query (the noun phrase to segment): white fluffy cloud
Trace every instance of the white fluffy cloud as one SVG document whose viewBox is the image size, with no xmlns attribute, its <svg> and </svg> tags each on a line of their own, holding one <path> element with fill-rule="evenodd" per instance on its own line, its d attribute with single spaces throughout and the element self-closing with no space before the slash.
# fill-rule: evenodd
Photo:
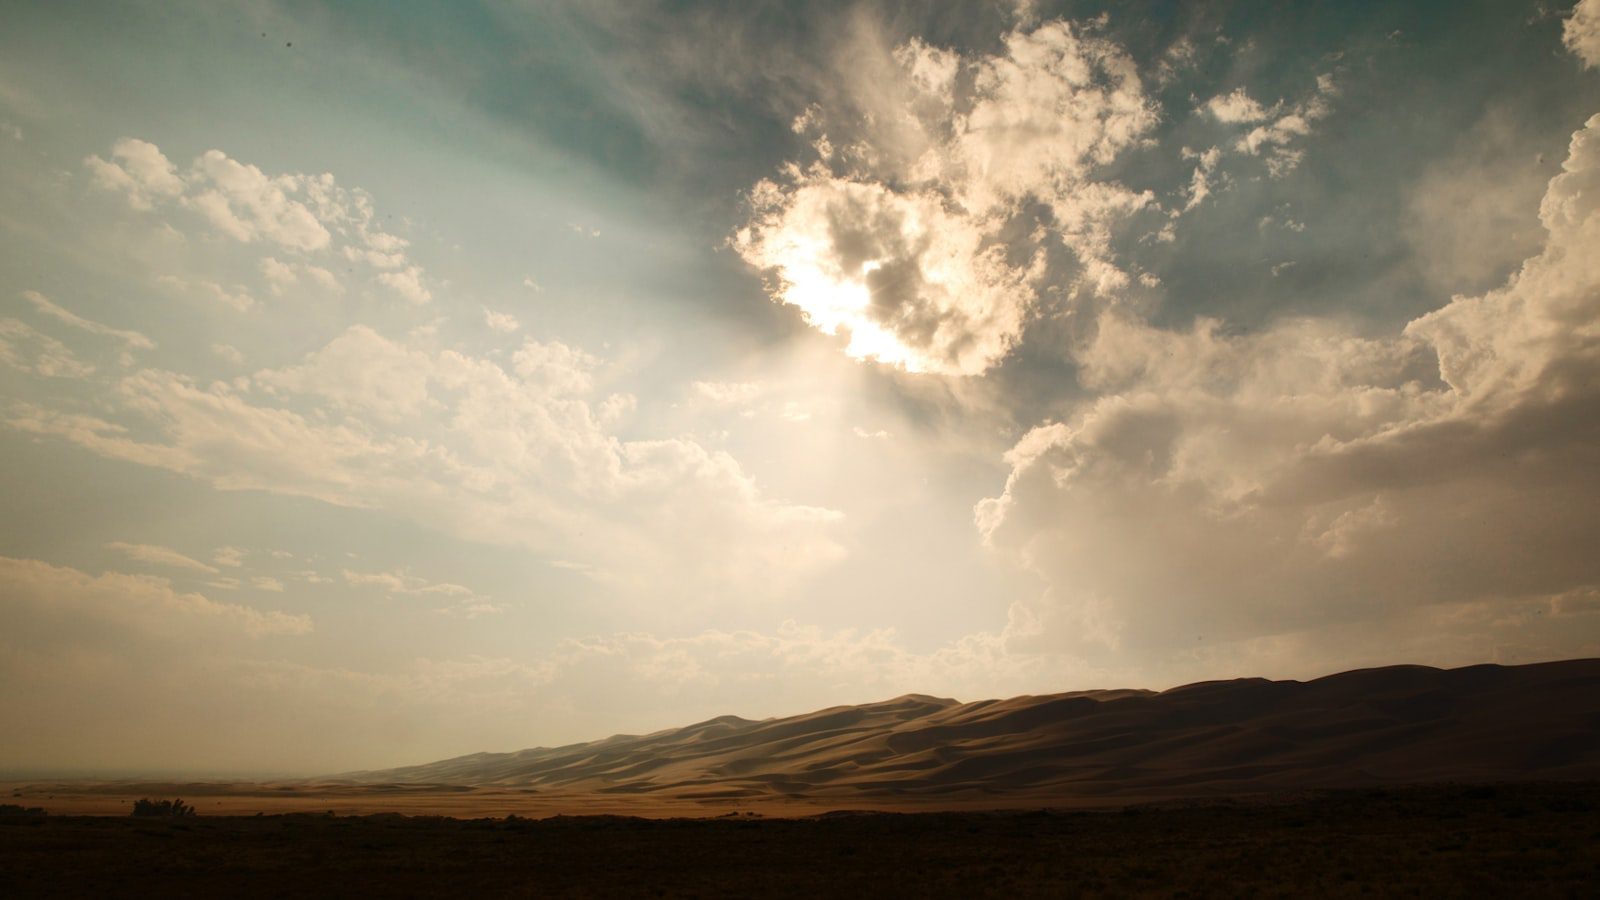
<svg viewBox="0 0 1600 900">
<path fill-rule="evenodd" d="M 838 513 L 768 499 L 732 457 L 685 439 L 622 440 L 607 431 L 620 395 L 596 395 L 596 358 L 558 342 L 525 341 L 507 368 L 489 359 L 389 339 L 364 326 L 353 326 L 297 365 L 262 371 L 240 382 L 204 385 L 172 372 L 147 368 L 120 379 L 106 401 L 116 420 L 24 404 L 12 409 L 9 424 L 24 431 L 66 439 L 103 455 L 184 473 L 225 489 L 265 490 L 315 498 L 339 505 L 382 508 L 476 541 L 525 546 L 554 557 L 583 560 L 601 576 L 641 585 L 665 582 L 665 590 L 755 590 L 774 587 L 837 559 L 841 551 L 828 532 Z"/>
<path fill-rule="evenodd" d="M 503 333 L 512 333 L 520 329 L 521 323 L 512 313 L 500 312 L 484 309 L 484 323 L 492 330 Z"/>
<path fill-rule="evenodd" d="M 1229 94 L 1216 96 L 1207 102 L 1206 108 L 1218 121 L 1231 124 L 1238 123 L 1256 123 L 1266 118 L 1272 113 L 1248 95 L 1244 88 L 1239 88 Z"/>
<path fill-rule="evenodd" d="M 328 293 L 335 294 L 342 292 L 343 287 L 336 277 L 326 268 L 302 262 L 285 261 L 269 256 L 261 259 L 257 265 L 269 289 L 273 294 L 280 295 L 296 287 L 310 285 Z"/>
<path fill-rule="evenodd" d="M 255 165 L 236 160 L 219 150 L 206 150 L 182 172 L 152 143 L 124 137 L 114 144 L 109 160 L 93 155 L 83 161 L 96 185 L 125 195 L 134 208 L 148 211 L 165 202 L 195 212 L 216 231 L 242 243 L 268 245 L 292 258 L 262 257 L 258 267 L 275 295 L 301 284 L 338 294 L 343 287 L 327 268 L 308 260 L 334 256 L 369 267 L 376 282 L 411 304 L 429 303 L 433 298 L 424 269 L 407 256 L 408 240 L 378 228 L 370 195 L 340 186 L 331 174 L 288 173 L 271 176 Z M 236 296 L 217 288 L 223 301 Z"/>
<path fill-rule="evenodd" d="M 294 175 L 270 178 L 257 167 L 234 160 L 217 150 L 208 150 L 195 162 L 189 181 L 191 195 L 185 201 L 209 220 L 218 230 L 244 242 L 267 240 L 290 249 L 312 251 L 327 247 L 331 239 L 330 233 L 304 203 L 293 198 L 292 194 L 299 186 Z"/>
<path fill-rule="evenodd" d="M 1006 35 L 1003 53 L 971 59 L 915 41 L 863 63 L 852 106 L 834 111 L 813 107 L 795 121 L 796 129 L 811 135 L 818 160 L 808 168 L 791 165 L 782 179 L 762 181 L 752 192 L 753 217 L 733 242 L 746 261 L 770 274 L 773 299 L 797 307 L 819 331 L 848 336 L 847 353 L 917 371 L 973 376 L 993 367 L 1017 343 L 1034 304 L 1051 231 L 1081 260 L 1084 282 L 1105 290 L 1128 280 L 1109 260 L 1110 226 L 1151 202 L 1150 196 L 1092 176 L 1154 125 L 1156 118 L 1131 61 L 1116 45 L 1057 21 Z M 1048 227 L 1036 218 L 1036 207 L 1045 208 Z"/>
<path fill-rule="evenodd" d="M 175 167 L 155 145 L 138 139 L 124 137 L 113 144 L 110 161 L 92 155 L 84 161 L 96 184 L 106 189 L 124 193 L 134 209 L 149 210 L 156 200 L 176 198 L 183 194 L 186 188 L 184 181 L 178 175 Z"/>
<path fill-rule="evenodd" d="M 1600 0 L 1580 0 L 1563 26 L 1563 42 L 1568 49 L 1582 60 L 1586 68 L 1600 67 Z"/>
<path fill-rule="evenodd" d="M 1230 124 L 1256 124 L 1235 141 L 1235 150 L 1249 155 L 1265 157 L 1270 174 L 1277 178 L 1293 170 L 1303 158 L 1304 151 L 1294 145 L 1311 134 L 1313 124 L 1332 112 L 1331 100 L 1338 92 L 1332 77 L 1328 75 L 1318 76 L 1316 89 L 1304 99 L 1287 107 L 1281 102 L 1266 110 L 1246 94 L 1242 88 L 1228 95 L 1212 98 L 1207 107 L 1219 121 Z"/>
<path fill-rule="evenodd" d="M 1574 135 L 1563 173 L 1550 183 L 1540 210 L 1548 241 L 1503 288 L 1478 297 L 1459 297 L 1391 337 L 1360 338 L 1335 321 L 1301 320 L 1238 337 L 1207 321 L 1186 332 L 1165 331 L 1123 314 L 1107 314 L 1080 354 L 1084 382 L 1100 395 L 1073 419 L 1034 428 L 1007 455 L 1012 469 L 1004 493 L 977 505 L 977 522 L 986 540 L 1041 574 L 1052 587 L 1042 608 L 1056 638 L 1090 654 L 1117 649 L 1150 659 L 1192 652 L 1197 642 L 1348 640 L 1341 627 L 1398 625 L 1427 632 L 1390 634 L 1393 640 L 1445 639 L 1463 624 L 1484 643 L 1497 641 L 1482 616 L 1505 616 L 1501 645 L 1526 640 L 1533 655 L 1592 650 L 1594 629 L 1526 624 L 1556 609 L 1549 598 L 1600 586 L 1600 563 L 1582 545 L 1600 526 L 1600 263 L 1591 249 L 1600 245 L 1600 121 L 1599 115 Z M 1504 646 L 1474 646 L 1472 653 L 1492 655 Z"/>
<path fill-rule="evenodd" d="M 378 281 L 394 290 L 398 295 L 412 303 L 421 305 L 432 300 L 432 293 L 423 283 L 421 267 L 409 266 L 402 270 L 393 272 L 381 272 L 377 277 Z"/>
</svg>

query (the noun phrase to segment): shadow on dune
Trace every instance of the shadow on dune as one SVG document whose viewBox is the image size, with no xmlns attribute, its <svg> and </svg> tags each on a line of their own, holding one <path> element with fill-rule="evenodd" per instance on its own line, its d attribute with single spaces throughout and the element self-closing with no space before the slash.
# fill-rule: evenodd
<svg viewBox="0 0 1600 900">
<path fill-rule="evenodd" d="M 920 695 L 760 722 L 728 716 L 653 734 L 501 754 L 481 753 L 420 766 L 339 776 L 332 782 L 394 791 L 404 785 L 496 787 L 680 799 L 786 797 L 862 800 L 884 799 L 1016 797 L 1045 803 L 1085 798 L 1179 798 L 1417 782 L 1600 778 L 1600 659 L 1512 667 L 1488 665 L 1446 670 L 1411 665 L 1354 671 L 1305 682 L 1245 679 L 1199 683 L 1164 691 L 1108 690 L 968 703 Z"/>
</svg>

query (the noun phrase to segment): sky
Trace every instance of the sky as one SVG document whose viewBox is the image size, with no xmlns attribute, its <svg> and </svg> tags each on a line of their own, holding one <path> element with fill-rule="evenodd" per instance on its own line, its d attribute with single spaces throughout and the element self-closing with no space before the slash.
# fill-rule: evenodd
<svg viewBox="0 0 1600 900">
<path fill-rule="evenodd" d="M 730 713 L 758 718 L 917 692 L 972 699 L 1249 676 L 1304 678 L 1370 665 L 1520 663 L 1600 654 L 1600 2 L 1329 3 L 471 1 L 443 4 L 234 0 L 0 4 L 0 774 L 320 775 L 650 731 Z"/>
</svg>

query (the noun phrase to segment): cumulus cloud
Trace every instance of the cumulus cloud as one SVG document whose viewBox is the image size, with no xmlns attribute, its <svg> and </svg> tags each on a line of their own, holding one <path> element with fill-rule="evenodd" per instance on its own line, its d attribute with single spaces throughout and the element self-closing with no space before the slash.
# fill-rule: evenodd
<svg viewBox="0 0 1600 900">
<path fill-rule="evenodd" d="M 1196 160 L 1188 191 L 1188 199 L 1182 211 L 1186 212 L 1198 206 L 1209 196 L 1218 177 L 1216 170 L 1221 157 L 1221 150 L 1216 146 L 1202 152 L 1197 152 L 1184 148 L 1183 158 Z"/>
<path fill-rule="evenodd" d="M 1109 259 L 1110 228 L 1152 200 L 1093 174 L 1140 138 L 1157 120 L 1131 61 L 1115 44 L 1054 22 L 1006 34 L 1002 53 L 970 58 L 914 40 L 888 52 L 869 47 L 853 100 L 839 109 L 809 108 L 795 123 L 810 135 L 818 158 L 810 167 L 789 166 L 781 178 L 761 181 L 751 192 L 752 219 L 733 239 L 745 261 L 769 274 L 773 299 L 795 307 L 820 331 L 847 337 L 846 353 L 919 372 L 975 376 L 995 365 L 1016 345 L 1034 305 L 1052 234 L 1081 261 L 1083 282 L 1101 290 L 1126 284 L 1127 278 Z"/>
<path fill-rule="evenodd" d="M 368 326 L 354 325 L 308 357 L 302 364 L 274 370 L 262 370 L 253 377 L 256 384 L 276 394 L 312 394 L 350 413 L 364 413 L 379 420 L 393 422 L 419 416 L 427 411 L 438 409 L 431 396 L 429 359 L 426 353 L 386 339 Z"/>
<path fill-rule="evenodd" d="M 378 283 L 411 303 L 422 304 L 433 299 L 423 268 L 408 256 L 409 240 L 378 227 L 370 194 L 340 186 L 332 174 L 288 173 L 273 175 L 215 149 L 205 151 L 182 171 L 153 144 L 133 138 L 120 138 L 113 146 L 110 160 L 91 155 L 84 162 L 96 186 L 123 194 L 135 209 L 151 210 L 164 203 L 196 214 L 217 232 L 247 244 L 266 244 L 291 258 L 262 257 L 258 265 L 270 291 L 276 294 L 303 283 L 329 293 L 341 293 L 345 287 L 328 267 L 314 263 L 309 258 L 332 256 L 367 266 Z M 219 299 L 238 298 L 218 288 Z"/>
<path fill-rule="evenodd" d="M 1304 98 L 1291 104 L 1281 100 L 1266 108 L 1242 87 L 1214 97 L 1199 108 L 1223 125 L 1249 127 L 1231 143 L 1235 152 L 1264 158 L 1270 175 L 1280 178 L 1296 168 L 1304 157 L 1304 150 L 1299 144 L 1312 133 L 1314 123 L 1332 113 L 1332 101 L 1339 93 L 1333 76 L 1326 74 L 1317 77 L 1315 88 Z M 1197 204 L 1194 195 L 1205 196 L 1206 178 L 1216 167 L 1216 156 L 1208 160 L 1203 156 L 1195 172 L 1189 208 Z"/>
<path fill-rule="evenodd" d="M 1547 242 L 1502 288 L 1477 297 L 1459 297 L 1389 337 L 1359 337 L 1337 321 L 1297 320 L 1239 336 L 1208 320 L 1187 331 L 1164 331 L 1126 314 L 1108 313 L 1079 354 L 1084 382 L 1099 395 L 1075 417 L 1033 429 L 1006 456 L 1012 471 L 1003 493 L 976 506 L 977 524 L 986 541 L 1041 574 L 1052 587 L 1040 607 L 1054 637 L 1091 656 L 1116 650 L 1157 660 L 1192 653 L 1198 641 L 1296 647 L 1349 638 L 1348 628 L 1415 627 L 1402 637 L 1437 654 L 1448 640 L 1478 641 L 1466 655 L 1495 655 L 1474 608 L 1513 618 L 1548 596 L 1600 585 L 1600 565 L 1582 543 L 1600 527 L 1600 415 L 1600 266 L 1591 250 L 1600 240 L 1600 121 L 1599 115 L 1574 135 L 1562 174 L 1550 182 L 1539 212 Z M 1592 635 L 1530 625 L 1515 637 L 1549 656 L 1592 648 Z"/>
<path fill-rule="evenodd" d="M 989 367 L 1016 342 L 1031 295 L 1027 270 L 1009 265 L 1004 247 L 986 240 L 983 229 L 968 216 L 949 211 L 938 194 L 902 195 L 879 184 L 851 182 L 820 174 L 783 188 L 769 181 L 760 185 L 752 199 L 761 224 L 741 236 L 741 250 L 753 264 L 780 272 L 779 299 L 803 310 L 806 320 L 824 333 L 848 335 L 847 353 L 861 359 L 871 359 L 916 371 L 974 375 Z"/>
<path fill-rule="evenodd" d="M 343 291 L 343 286 L 332 272 L 325 268 L 303 262 L 285 261 L 269 256 L 261 259 L 257 265 L 271 292 L 275 295 L 280 295 L 292 288 L 304 285 L 311 285 L 325 292 L 337 294 Z"/>
<path fill-rule="evenodd" d="M 123 193 L 134 208 L 148 211 L 158 199 L 171 199 L 182 195 L 185 190 L 185 182 L 178 175 L 175 167 L 156 145 L 137 139 L 124 137 L 115 142 L 112 148 L 110 161 L 91 154 L 84 162 L 96 184 L 105 189 Z"/>
<path fill-rule="evenodd" d="M 1237 139 L 1235 149 L 1248 155 L 1265 157 L 1270 175 L 1280 177 L 1296 168 L 1304 156 L 1304 150 L 1294 145 L 1300 140 L 1311 134 L 1313 123 L 1327 116 L 1332 110 L 1331 98 L 1337 96 L 1338 91 L 1331 75 L 1318 76 L 1316 89 L 1306 98 L 1286 108 L 1281 102 L 1269 110 L 1251 109 L 1239 110 L 1240 104 L 1223 104 L 1233 118 L 1228 118 L 1213 105 L 1212 112 L 1223 122 L 1248 123 L 1269 119 L 1263 124 L 1258 125 Z M 1235 94 L 1243 97 L 1242 90 Z M 1251 117 L 1257 111 L 1259 116 Z"/>
<path fill-rule="evenodd" d="M 225 489 L 264 490 L 316 498 L 337 505 L 384 508 L 473 540 L 526 546 L 559 558 L 580 558 L 605 571 L 648 582 L 674 572 L 679 589 L 769 586 L 837 559 L 842 551 L 827 532 L 837 512 L 770 500 L 732 457 L 685 439 L 622 440 L 605 430 L 615 419 L 615 395 L 597 396 L 595 357 L 559 342 L 525 341 L 507 367 L 488 359 L 391 340 L 364 326 L 354 326 L 296 365 L 260 371 L 240 382 L 204 385 L 172 372 L 148 369 L 123 377 L 106 399 L 120 421 L 24 404 L 10 410 L 9 424 L 26 432 L 63 438 L 100 454 L 183 473 Z"/>
<path fill-rule="evenodd" d="M 1569 50 L 1580 58 L 1586 68 L 1600 67 L 1600 0 L 1581 0 L 1563 24 L 1563 43 Z"/>
<path fill-rule="evenodd" d="M 225 306 L 241 313 L 249 311 L 255 304 L 255 299 L 241 287 L 237 285 L 231 290 L 218 283 L 202 279 L 193 280 L 170 274 L 165 274 L 157 277 L 157 282 L 178 292 L 200 297 L 209 302 Z"/>
<path fill-rule="evenodd" d="M 496 311 L 485 309 L 484 314 L 485 324 L 492 330 L 503 333 L 511 333 L 520 329 L 521 325 L 516 316 L 510 313 Z"/>
<path fill-rule="evenodd" d="M 432 293 L 423 282 L 421 268 L 413 265 L 399 271 L 380 273 L 377 277 L 378 281 L 394 290 L 397 294 L 411 303 L 420 305 L 431 301 Z"/>
<path fill-rule="evenodd" d="M 307 206 L 290 195 L 298 185 L 295 176 L 269 177 L 256 166 L 239 162 L 216 150 L 208 150 L 195 162 L 189 186 L 194 193 L 187 201 L 219 230 L 241 241 L 267 240 L 291 249 L 306 251 L 327 247 L 332 236 Z"/>
<path fill-rule="evenodd" d="M 1228 94 L 1216 96 L 1206 103 L 1206 108 L 1218 121 L 1231 124 L 1260 122 L 1272 114 L 1257 101 L 1249 96 L 1245 89 L 1241 87 Z"/>
</svg>

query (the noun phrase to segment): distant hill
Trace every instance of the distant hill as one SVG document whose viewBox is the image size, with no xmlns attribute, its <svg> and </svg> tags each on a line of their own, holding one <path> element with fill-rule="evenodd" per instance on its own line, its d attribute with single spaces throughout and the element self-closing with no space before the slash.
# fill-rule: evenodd
<svg viewBox="0 0 1600 900">
<path fill-rule="evenodd" d="M 451 785 L 614 795 L 646 795 L 675 800 L 812 798 L 839 802 L 902 799 L 984 800 L 1168 799 L 1420 782 L 1591 779 L 1600 777 L 1600 659 L 1506 667 L 1485 665 L 1448 670 L 1405 665 L 1354 671 L 1305 682 L 1246 679 L 1197 683 L 1165 691 L 1103 690 L 966 703 L 921 695 L 758 722 L 730 715 L 646 736 L 621 735 L 589 743 L 508 753 L 481 753 L 418 766 L 343 775 L 334 780 L 354 785 Z"/>
</svg>

